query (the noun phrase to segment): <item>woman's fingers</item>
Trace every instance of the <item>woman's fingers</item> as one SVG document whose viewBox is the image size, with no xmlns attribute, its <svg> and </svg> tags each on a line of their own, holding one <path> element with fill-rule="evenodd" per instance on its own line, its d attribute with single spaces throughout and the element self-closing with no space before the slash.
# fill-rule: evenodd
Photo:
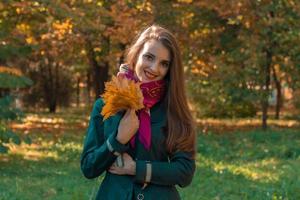
<svg viewBox="0 0 300 200">
<path fill-rule="evenodd" d="M 125 175 L 126 174 L 123 168 L 111 166 L 108 171 L 111 173 L 121 175 Z"/>
<path fill-rule="evenodd" d="M 123 159 L 127 159 L 129 155 L 125 152 L 125 153 L 122 154 L 123 158 Z"/>
<path fill-rule="evenodd" d="M 120 166 L 115 165 L 115 163 L 111 165 L 111 167 L 107 170 L 111 173 L 121 175 L 135 175 L 135 171 L 136 167 L 135 163 L 130 155 L 126 153 L 124 153 L 122 154 L 124 161 L 124 166 L 122 167 L 118 167 Z"/>
<path fill-rule="evenodd" d="M 127 153 L 123 153 L 122 155 L 125 163 L 127 161 L 129 160 L 132 160 L 131 156 Z"/>
</svg>

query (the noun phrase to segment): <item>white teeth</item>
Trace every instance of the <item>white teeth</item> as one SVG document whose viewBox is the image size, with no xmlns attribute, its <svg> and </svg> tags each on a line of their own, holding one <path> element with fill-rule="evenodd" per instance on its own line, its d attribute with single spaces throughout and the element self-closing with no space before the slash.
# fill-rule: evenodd
<svg viewBox="0 0 300 200">
<path fill-rule="evenodd" d="M 152 79 L 156 77 L 156 76 L 146 71 L 145 72 L 146 76 Z"/>
</svg>

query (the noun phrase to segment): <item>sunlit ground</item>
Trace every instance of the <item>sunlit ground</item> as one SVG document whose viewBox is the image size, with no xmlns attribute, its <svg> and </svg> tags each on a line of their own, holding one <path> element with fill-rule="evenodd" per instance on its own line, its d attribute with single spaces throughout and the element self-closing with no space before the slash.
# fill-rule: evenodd
<svg viewBox="0 0 300 200">
<path fill-rule="evenodd" d="M 208 131 L 209 130 L 213 130 L 214 132 L 223 133 L 225 129 L 227 133 L 227 131 L 244 130 L 248 130 L 262 126 L 261 125 L 261 119 L 258 118 L 254 119 L 253 118 L 247 119 L 221 119 L 223 120 L 217 119 L 213 119 L 207 118 L 209 119 L 197 119 L 196 122 L 201 126 L 204 133 Z M 285 128 L 300 128 L 300 121 L 298 120 L 290 120 L 286 119 L 282 120 L 269 119 L 268 122 L 268 126 L 272 128 L 276 127 L 276 128 L 280 127 Z"/>
<path fill-rule="evenodd" d="M 264 132 L 252 127 L 258 127 L 259 123 L 256 119 L 236 120 L 220 120 L 207 119 L 199 121 L 199 128 L 197 164 L 197 169 L 192 183 L 188 188 L 179 189 L 183 199 L 226 199 L 230 200 L 239 199 L 300 199 L 300 131 L 297 127 L 299 122 L 291 120 L 277 120 L 271 121 L 272 130 Z M 19 146 L 11 144 L 9 154 L 0 155 L 0 199 L 92 199 L 96 192 L 101 178 L 94 180 L 87 180 L 81 175 L 79 162 L 83 139 L 88 121 L 88 116 L 86 111 L 77 110 L 76 112 L 61 112 L 57 114 L 38 113 L 29 113 L 23 122 L 9 124 L 15 131 L 22 135 L 26 134 L 32 138 L 32 145 L 24 144 Z"/>
</svg>

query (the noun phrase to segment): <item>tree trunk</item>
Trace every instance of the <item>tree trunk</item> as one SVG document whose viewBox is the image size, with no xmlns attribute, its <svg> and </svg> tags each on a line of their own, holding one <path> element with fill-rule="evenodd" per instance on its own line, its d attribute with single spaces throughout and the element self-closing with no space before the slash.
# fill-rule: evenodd
<svg viewBox="0 0 300 200">
<path fill-rule="evenodd" d="M 80 77 L 77 77 L 76 90 L 76 103 L 77 107 L 79 107 L 80 101 Z"/>
<path fill-rule="evenodd" d="M 263 90 L 262 107 L 262 129 L 265 130 L 268 128 L 267 122 L 268 118 L 268 109 L 269 105 L 268 101 L 270 90 L 270 84 L 271 72 L 272 58 L 273 54 L 272 50 L 276 45 L 273 39 L 273 28 L 274 27 L 270 26 L 267 35 L 269 43 L 270 44 L 266 46 L 265 50 L 266 56 L 266 60 L 264 70 L 264 81 L 265 81 Z M 274 12 L 270 10 L 269 15 L 270 20 L 273 20 L 274 16 Z"/>
<path fill-rule="evenodd" d="M 280 117 L 280 112 L 282 105 L 282 101 L 281 84 L 279 78 L 277 76 L 276 71 L 274 66 L 272 66 L 273 76 L 276 88 L 276 105 L 275 110 L 276 108 L 275 113 L 275 119 L 279 119 Z"/>
<path fill-rule="evenodd" d="M 91 90 L 91 72 L 90 67 L 87 71 L 86 76 L 87 93 L 87 100 L 89 106 L 91 102 L 91 98 L 90 94 Z"/>
<path fill-rule="evenodd" d="M 57 104 L 57 91 L 59 86 L 58 79 L 58 64 L 54 62 L 48 64 L 49 68 L 50 76 L 50 90 L 48 94 L 48 108 L 50 113 L 54 113 L 56 112 Z M 52 72 L 51 65 L 52 67 L 53 65 L 55 70 L 53 74 Z"/>
<path fill-rule="evenodd" d="M 100 64 L 99 65 L 95 59 L 95 57 L 90 57 L 92 72 L 93 79 L 92 79 L 95 97 L 95 99 L 98 99 L 100 95 L 104 92 L 104 84 L 108 79 L 108 72 L 109 66 L 108 62 L 105 62 Z"/>
<path fill-rule="evenodd" d="M 56 112 L 57 105 L 58 103 L 58 99 L 59 91 L 61 90 L 60 88 L 61 84 L 60 83 L 59 70 L 60 64 L 58 62 L 54 62 L 55 70 L 55 77 L 54 75 L 55 83 L 53 95 L 53 98 L 54 112 Z"/>
<path fill-rule="evenodd" d="M 104 92 L 104 83 L 108 80 L 108 76 L 109 64 L 107 61 L 104 61 L 100 63 L 97 62 L 95 53 L 92 46 L 91 42 L 87 40 L 87 51 L 88 59 L 90 63 L 92 72 L 93 80 L 92 79 L 94 89 L 95 99 L 98 99 L 100 95 Z"/>
<path fill-rule="evenodd" d="M 107 65 L 103 64 L 99 65 L 98 63 L 92 66 L 93 70 L 93 79 L 94 89 L 95 97 L 97 100 L 102 93 L 103 93 L 104 89 L 104 83 L 107 79 L 108 75 L 108 69 Z"/>
<path fill-rule="evenodd" d="M 94 66 L 94 91 L 96 96 L 95 97 L 96 99 L 100 97 L 100 95 L 104 92 L 105 86 L 105 84 L 104 84 L 108 79 L 108 72 L 109 66 L 108 62 L 105 62 L 100 65 L 96 66 Z"/>
<path fill-rule="evenodd" d="M 51 113 L 55 113 L 56 112 L 56 108 L 57 106 L 56 101 L 54 101 L 52 100 L 48 105 L 49 112 Z"/>
<path fill-rule="evenodd" d="M 272 53 L 269 48 L 268 50 L 267 48 L 266 53 L 266 64 L 264 70 L 264 76 L 265 81 L 263 89 L 262 107 L 262 129 L 265 130 L 267 129 L 268 125 L 267 126 L 268 114 L 268 110 L 269 104 L 268 102 L 270 81 L 270 73 L 272 58 Z"/>
<path fill-rule="evenodd" d="M 53 100 L 54 94 L 54 79 L 52 71 L 50 64 L 52 62 L 48 62 L 50 63 L 46 64 L 48 71 L 48 76 L 46 75 L 48 77 L 48 81 L 45 81 L 45 87 L 46 99 L 48 108 L 50 113 L 54 113 L 56 111 L 56 107 L 54 99 Z"/>
<path fill-rule="evenodd" d="M 44 62 L 46 63 L 41 64 L 45 66 L 45 68 L 41 66 L 41 74 L 43 78 L 44 86 L 44 91 L 45 99 L 49 112 L 52 113 L 56 112 L 56 108 L 57 104 L 56 100 L 55 87 L 59 87 L 58 86 L 57 80 L 55 80 L 55 76 L 58 72 L 56 70 L 58 70 L 59 69 L 55 69 L 55 73 L 54 75 L 52 69 L 53 63 L 49 60 L 48 60 Z"/>
</svg>

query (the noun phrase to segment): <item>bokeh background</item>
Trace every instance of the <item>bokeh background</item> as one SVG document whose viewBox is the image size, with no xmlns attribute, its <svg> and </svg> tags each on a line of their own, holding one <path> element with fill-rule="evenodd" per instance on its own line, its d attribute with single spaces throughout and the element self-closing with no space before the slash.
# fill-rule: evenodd
<svg viewBox="0 0 300 200">
<path fill-rule="evenodd" d="M 124 54 L 139 31 L 152 24 L 162 25 L 175 34 L 180 45 L 186 77 L 186 83 L 190 106 L 197 122 L 197 169 L 192 184 L 184 189 L 179 188 L 182 199 L 217 200 L 253 199 L 272 200 L 295 200 L 300 198 L 300 1 L 296 0 L 148 0 L 111 0 L 1 0 L 0 6 L 0 199 L 94 199 L 99 185 L 103 177 L 92 180 L 85 179 L 80 171 L 80 155 L 92 105 L 104 90 L 104 85 L 117 71 L 120 64 L 124 62 Z"/>
</svg>

